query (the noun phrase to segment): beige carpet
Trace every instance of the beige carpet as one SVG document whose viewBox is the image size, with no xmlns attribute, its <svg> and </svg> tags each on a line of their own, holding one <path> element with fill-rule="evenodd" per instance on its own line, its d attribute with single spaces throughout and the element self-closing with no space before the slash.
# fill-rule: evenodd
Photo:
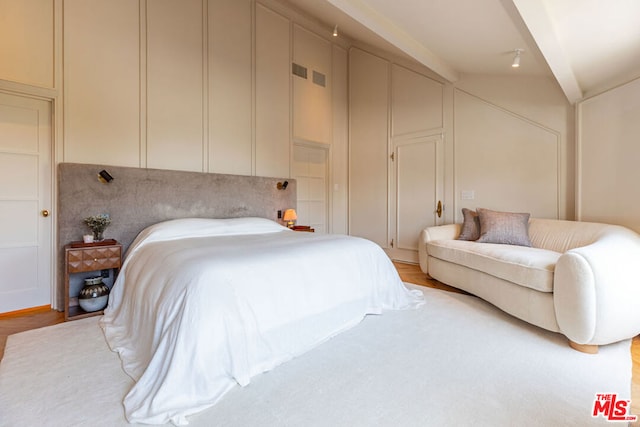
<svg viewBox="0 0 640 427">
<path fill-rule="evenodd" d="M 250 385 L 233 389 L 215 406 L 189 419 L 193 426 L 516 426 L 561 426 L 612 425 L 601 417 L 591 417 L 596 393 L 618 393 L 618 399 L 630 399 L 631 362 L 629 341 L 603 347 L 598 355 L 586 355 L 570 349 L 562 336 L 541 330 L 514 319 L 476 298 L 420 287 L 426 293 L 427 304 L 417 311 L 388 312 L 380 316 L 368 316 L 361 324 L 268 373 L 254 377 Z M 9 336 L 4 359 L 0 364 L 0 426 L 115 426 L 127 425 L 120 402 L 133 382 L 121 371 L 118 356 L 108 349 L 95 317 Z"/>
</svg>

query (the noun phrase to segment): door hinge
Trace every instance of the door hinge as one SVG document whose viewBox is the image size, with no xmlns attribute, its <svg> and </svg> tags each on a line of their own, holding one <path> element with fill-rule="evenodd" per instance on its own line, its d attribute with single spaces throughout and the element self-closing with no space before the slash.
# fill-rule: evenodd
<svg viewBox="0 0 640 427">
<path fill-rule="evenodd" d="M 395 161 L 395 153 L 391 153 L 390 157 L 392 161 Z"/>
</svg>

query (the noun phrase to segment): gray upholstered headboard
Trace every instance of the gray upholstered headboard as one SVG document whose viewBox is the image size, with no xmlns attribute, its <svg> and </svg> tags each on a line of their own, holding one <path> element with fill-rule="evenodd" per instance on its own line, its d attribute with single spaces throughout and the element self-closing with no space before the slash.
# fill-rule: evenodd
<svg viewBox="0 0 640 427">
<path fill-rule="evenodd" d="M 64 246 L 71 241 L 82 240 L 82 235 L 90 232 L 83 222 L 84 217 L 105 213 L 111 216 L 112 222 L 104 234 L 105 238 L 115 239 L 122 243 L 124 252 L 139 232 L 149 225 L 165 220 L 188 217 L 226 218 L 255 216 L 277 220 L 277 211 L 296 207 L 296 182 L 292 179 L 233 175 L 82 164 L 62 163 L 58 165 L 58 206 L 57 211 L 58 237 L 58 269 L 57 294 L 58 306 L 62 307 L 64 285 L 62 278 L 64 258 Z M 98 174 L 103 169 L 115 178 L 106 184 L 99 181 Z M 283 190 L 277 189 L 277 183 L 288 180 L 288 186 Z"/>
</svg>

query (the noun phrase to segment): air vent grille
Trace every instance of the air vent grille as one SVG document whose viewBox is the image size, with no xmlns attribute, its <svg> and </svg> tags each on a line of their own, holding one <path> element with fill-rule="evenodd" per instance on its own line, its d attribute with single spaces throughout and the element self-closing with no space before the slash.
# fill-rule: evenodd
<svg viewBox="0 0 640 427">
<path fill-rule="evenodd" d="M 294 63 L 292 63 L 292 73 L 297 76 L 302 78 L 307 79 L 307 68 L 301 65 Z"/>
<path fill-rule="evenodd" d="M 326 76 L 323 74 L 314 70 L 313 73 L 313 83 L 314 83 L 320 86 L 325 87 L 326 85 Z"/>
</svg>

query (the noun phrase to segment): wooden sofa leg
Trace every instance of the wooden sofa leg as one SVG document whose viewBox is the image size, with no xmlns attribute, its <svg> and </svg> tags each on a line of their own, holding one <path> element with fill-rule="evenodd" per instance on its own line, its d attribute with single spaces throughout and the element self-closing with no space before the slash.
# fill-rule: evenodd
<svg viewBox="0 0 640 427">
<path fill-rule="evenodd" d="M 593 354 L 597 354 L 599 349 L 599 345 L 579 344 L 574 342 L 570 340 L 569 339 L 569 343 L 570 347 L 576 350 L 584 353 Z"/>
</svg>

